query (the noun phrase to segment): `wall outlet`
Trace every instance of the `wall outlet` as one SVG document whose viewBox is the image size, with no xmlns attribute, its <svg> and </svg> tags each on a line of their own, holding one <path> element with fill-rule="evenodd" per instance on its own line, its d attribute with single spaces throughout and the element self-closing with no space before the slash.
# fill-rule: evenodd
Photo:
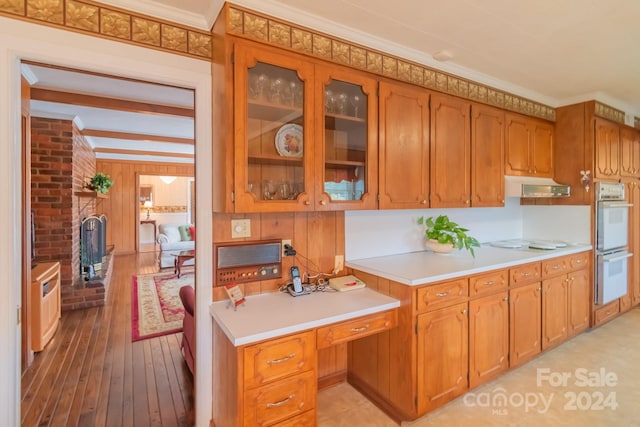
<svg viewBox="0 0 640 427">
<path fill-rule="evenodd" d="M 337 255 L 335 256 L 334 267 L 334 274 L 339 272 L 343 270 L 344 268 L 344 256 L 342 255 Z"/>
<path fill-rule="evenodd" d="M 289 245 L 290 246 L 292 245 L 292 241 L 290 240 L 282 240 L 281 251 L 281 257 L 285 257 L 286 256 L 285 251 L 285 245 Z"/>
<path fill-rule="evenodd" d="M 231 219 L 231 237 L 236 238 L 251 237 L 251 227 L 249 219 Z"/>
</svg>

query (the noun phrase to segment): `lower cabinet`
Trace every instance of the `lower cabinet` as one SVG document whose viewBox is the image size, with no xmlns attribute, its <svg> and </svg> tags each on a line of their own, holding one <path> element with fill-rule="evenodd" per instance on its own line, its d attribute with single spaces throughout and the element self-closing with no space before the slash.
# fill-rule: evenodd
<svg viewBox="0 0 640 427">
<path fill-rule="evenodd" d="M 496 377 L 508 369 L 509 337 L 509 314 L 508 291 L 480 298 L 469 302 L 469 386 L 473 388 Z"/>
<path fill-rule="evenodd" d="M 418 413 L 425 413 L 442 405 L 465 392 L 468 387 L 467 375 L 468 371 L 468 329 L 467 302 L 419 315 L 417 321 L 417 363 Z"/>
<path fill-rule="evenodd" d="M 518 288 L 509 291 L 510 328 L 510 367 L 517 366 L 531 359 L 541 351 L 541 282 L 537 282 Z"/>
<path fill-rule="evenodd" d="M 590 318 L 591 301 L 590 296 L 591 284 L 589 279 L 590 275 L 587 269 L 583 269 L 569 274 L 568 301 L 568 307 L 569 311 L 568 318 L 568 332 L 569 336 L 575 335 L 589 328 Z"/>
<path fill-rule="evenodd" d="M 542 281 L 542 349 L 545 350 L 557 345 L 566 340 L 568 333 L 567 327 L 568 317 L 568 279 L 566 275 L 550 278 Z"/>
</svg>

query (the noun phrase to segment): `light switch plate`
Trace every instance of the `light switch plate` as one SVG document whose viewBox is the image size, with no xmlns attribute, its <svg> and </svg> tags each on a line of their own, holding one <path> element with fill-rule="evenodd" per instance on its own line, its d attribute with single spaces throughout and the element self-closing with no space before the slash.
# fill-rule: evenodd
<svg viewBox="0 0 640 427">
<path fill-rule="evenodd" d="M 251 227 L 249 219 L 231 219 L 231 237 L 236 238 L 251 237 Z"/>
</svg>

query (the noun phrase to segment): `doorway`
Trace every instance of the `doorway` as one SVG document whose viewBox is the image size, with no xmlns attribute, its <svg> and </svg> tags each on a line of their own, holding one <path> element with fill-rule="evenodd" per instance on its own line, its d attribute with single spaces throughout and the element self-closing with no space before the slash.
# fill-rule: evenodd
<svg viewBox="0 0 640 427">
<path fill-rule="evenodd" d="M 124 44 L 118 42 L 66 32 L 47 26 L 39 26 L 17 20 L 4 19 L 0 30 L 0 95 L 0 135 L 5 144 L 0 144 L 0 177 L 7 190 L 0 192 L 0 202 L 4 207 L 21 206 L 21 151 L 19 115 L 20 62 L 25 59 L 48 63 L 65 64 L 78 68 L 91 69 L 115 75 L 136 77 L 146 80 L 193 88 L 196 93 L 196 109 L 199 117 L 211 117 L 211 66 L 208 62 Z M 3 286 L 5 298 L 0 300 L 0 312 L 7 314 L 0 319 L 1 341 L 10 351 L 0 353 L 0 363 L 10 368 L 8 378 L 0 384 L 0 392 L 4 397 L 2 406 L 6 424 L 15 425 L 19 424 L 20 402 L 20 325 L 16 323 L 15 309 L 22 305 L 19 288 L 22 278 L 20 269 L 22 238 L 22 227 L 16 209 L 6 208 L 0 211 L 0 229 L 6 238 L 6 247 L 10 248 L 0 260 L 0 267 L 7 277 Z M 201 262 L 196 268 L 197 273 L 196 288 L 199 293 L 197 308 L 198 360 L 205 361 L 211 358 L 211 320 L 207 312 L 207 301 L 211 301 L 211 288 L 212 272 Z M 210 192 L 200 185 L 198 190 L 198 255 L 207 258 L 212 257 L 212 200 Z M 199 160 L 195 178 L 201 182 L 212 182 L 211 133 L 210 120 L 199 120 L 196 124 L 196 150 Z M 196 424 L 207 424 L 211 410 L 211 367 L 203 363 L 198 369 L 199 378 L 196 384 Z"/>
<path fill-rule="evenodd" d="M 138 248 L 138 252 L 153 252 L 160 249 L 158 245 L 158 236 L 160 232 L 160 227 L 166 224 L 174 224 L 195 225 L 195 181 L 194 176 L 144 175 L 140 174 L 138 184 L 140 194 L 139 201 L 140 214 Z"/>
</svg>

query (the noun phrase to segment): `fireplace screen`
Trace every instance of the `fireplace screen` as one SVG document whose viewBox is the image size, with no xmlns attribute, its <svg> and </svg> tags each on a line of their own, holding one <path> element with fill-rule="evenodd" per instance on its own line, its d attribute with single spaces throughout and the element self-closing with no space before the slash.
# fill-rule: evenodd
<svg viewBox="0 0 640 427">
<path fill-rule="evenodd" d="M 91 280 L 98 276 L 97 271 L 100 271 L 104 256 L 106 255 L 106 231 L 106 217 L 89 216 L 81 222 L 80 239 L 80 246 L 81 273 L 86 280 Z M 102 217 L 104 218 L 104 222 L 102 221 Z"/>
</svg>

